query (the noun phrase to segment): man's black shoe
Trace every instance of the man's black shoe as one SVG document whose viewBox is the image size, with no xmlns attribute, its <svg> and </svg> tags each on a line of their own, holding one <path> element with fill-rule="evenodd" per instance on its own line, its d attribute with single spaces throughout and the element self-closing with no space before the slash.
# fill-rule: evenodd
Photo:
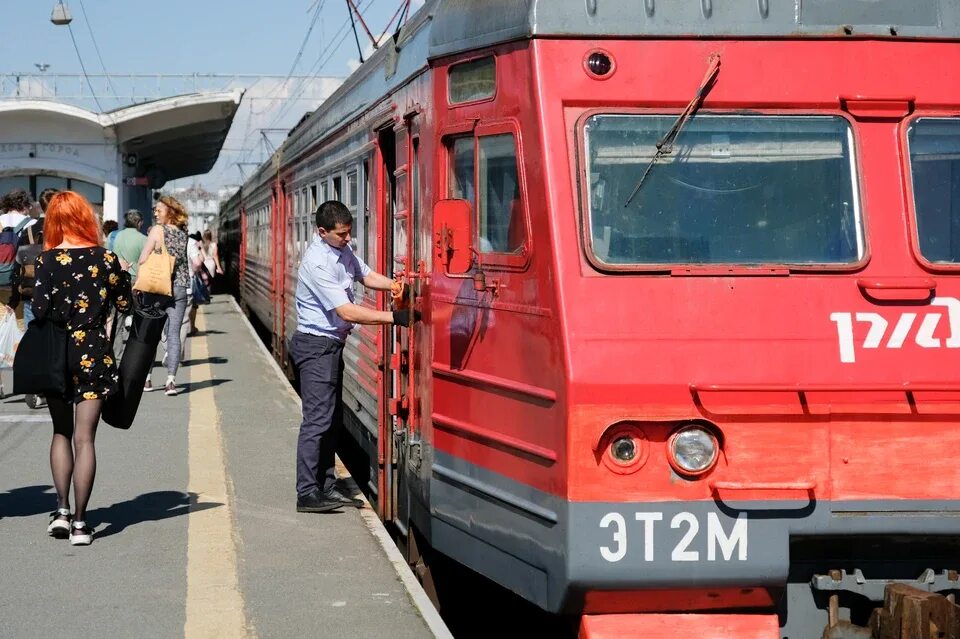
<svg viewBox="0 0 960 639">
<path fill-rule="evenodd" d="M 297 512 L 310 513 L 323 513 L 333 511 L 345 505 L 340 501 L 329 498 L 323 494 L 318 489 L 309 494 L 304 496 L 298 496 L 297 501 Z"/>
<path fill-rule="evenodd" d="M 339 505 L 350 506 L 358 508 L 362 508 L 364 504 L 361 500 L 348 497 L 341 492 L 335 487 L 323 493 L 324 500 L 335 502 Z"/>
</svg>

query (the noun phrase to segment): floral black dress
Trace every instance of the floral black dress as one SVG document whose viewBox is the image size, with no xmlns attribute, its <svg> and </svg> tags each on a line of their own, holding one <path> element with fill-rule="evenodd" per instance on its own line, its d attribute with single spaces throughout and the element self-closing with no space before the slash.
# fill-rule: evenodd
<svg viewBox="0 0 960 639">
<path fill-rule="evenodd" d="M 102 399 L 118 391 L 118 371 L 105 325 L 113 307 L 124 313 L 131 309 L 131 293 L 129 275 L 122 270 L 115 254 L 101 247 L 86 248 L 54 249 L 42 252 L 36 261 L 33 309 L 36 317 L 49 319 L 67 327 L 67 359 L 68 371 L 72 384 L 64 399 L 76 403 L 86 400 Z"/>
</svg>

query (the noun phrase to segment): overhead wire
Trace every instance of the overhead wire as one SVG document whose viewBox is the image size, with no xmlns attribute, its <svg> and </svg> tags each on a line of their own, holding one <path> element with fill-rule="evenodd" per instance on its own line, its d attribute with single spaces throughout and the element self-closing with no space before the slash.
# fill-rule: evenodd
<svg viewBox="0 0 960 639">
<path fill-rule="evenodd" d="M 300 96 L 305 90 L 307 86 L 307 79 L 315 76 L 330 60 L 350 33 L 348 29 L 351 21 L 348 17 L 320 53 L 312 66 L 304 75 L 294 92 L 287 97 L 285 103 L 265 128 L 273 128 L 288 113 L 290 108 L 298 101 Z M 375 0 L 366 0 L 366 2 L 361 2 L 358 10 L 362 12 L 370 8 Z M 243 158 L 245 161 L 253 152 L 259 143 L 257 138 Z"/>
<path fill-rule="evenodd" d="M 78 0 L 85 22 L 96 52 L 101 67 L 113 94 L 118 103 L 122 103 L 114 86 L 111 78 L 106 68 L 89 20 L 82 0 Z"/>
<path fill-rule="evenodd" d="M 314 78 L 329 62 L 339 50 L 344 41 L 349 35 L 350 18 L 348 17 L 321 51 L 309 70 L 303 75 L 295 90 L 287 96 L 284 103 L 265 128 L 275 128 L 277 124 L 299 100 L 308 85 L 308 79 Z M 246 146 L 250 139 L 245 135 L 242 143 L 246 151 L 241 158 L 241 162 L 246 161 L 261 144 L 259 137 L 253 138 L 253 145 Z M 358 11 L 361 13 L 369 9 L 375 0 L 366 0 L 358 3 Z"/>
<path fill-rule="evenodd" d="M 84 64 L 78 45 L 70 24 L 67 24 L 68 30 L 80 64 L 83 75 L 86 81 L 98 110 L 102 113 L 103 109 L 100 103 Z"/>
</svg>

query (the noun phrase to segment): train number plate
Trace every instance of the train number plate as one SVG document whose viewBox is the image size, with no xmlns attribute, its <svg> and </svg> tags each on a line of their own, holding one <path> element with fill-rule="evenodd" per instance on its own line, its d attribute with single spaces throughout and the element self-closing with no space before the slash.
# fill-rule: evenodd
<svg viewBox="0 0 960 639">
<path fill-rule="evenodd" d="M 723 561 L 747 561 L 748 553 L 749 521 L 745 513 L 740 513 L 737 519 L 721 519 L 715 512 L 707 512 L 705 516 L 698 516 L 690 512 L 679 512 L 667 520 L 663 512 L 649 511 L 637 511 L 631 517 L 618 512 L 609 512 L 600 519 L 599 525 L 609 536 L 609 542 L 600 545 L 599 550 L 603 559 L 611 563 L 621 561 L 630 554 L 642 555 L 643 561 L 648 562 L 666 559 L 664 554 L 669 549 L 669 560 L 674 562 Z"/>
</svg>

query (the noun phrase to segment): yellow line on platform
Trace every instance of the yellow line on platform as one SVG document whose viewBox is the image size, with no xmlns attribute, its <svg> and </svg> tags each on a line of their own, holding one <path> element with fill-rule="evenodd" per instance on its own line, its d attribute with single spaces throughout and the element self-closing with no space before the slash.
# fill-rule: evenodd
<svg viewBox="0 0 960 639">
<path fill-rule="evenodd" d="M 245 618 L 243 599 L 239 589 L 234 531 L 233 507 L 227 477 L 219 411 L 215 403 L 213 385 L 191 390 L 189 394 L 189 425 L 188 429 L 189 467 L 188 491 L 197 497 L 192 500 L 188 522 L 187 581 L 186 619 L 183 633 L 186 639 L 224 638 L 229 639 L 251 637 L 251 633 Z M 212 367 L 207 363 L 189 366 L 191 387 L 213 380 Z M 190 357 L 197 362 L 209 358 L 206 336 L 190 338 Z M 202 308 L 197 317 L 197 329 L 204 332 L 206 323 Z"/>
</svg>

